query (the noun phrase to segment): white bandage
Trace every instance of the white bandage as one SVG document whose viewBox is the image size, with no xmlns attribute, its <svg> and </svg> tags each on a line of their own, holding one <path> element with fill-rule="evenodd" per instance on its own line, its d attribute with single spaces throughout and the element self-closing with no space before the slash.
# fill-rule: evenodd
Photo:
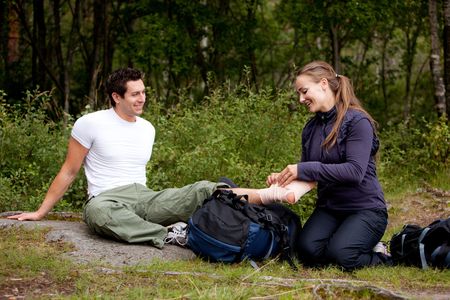
<svg viewBox="0 0 450 300">
<path fill-rule="evenodd" d="M 272 185 L 268 188 L 258 190 L 261 200 L 262 204 L 269 204 L 275 202 L 287 202 L 291 204 L 295 203 L 305 194 L 315 187 L 316 183 L 315 182 L 293 181 L 285 187 L 281 187 L 276 184 Z M 295 195 L 293 200 L 291 196 L 292 201 L 288 200 L 288 196 L 292 193 Z"/>
</svg>

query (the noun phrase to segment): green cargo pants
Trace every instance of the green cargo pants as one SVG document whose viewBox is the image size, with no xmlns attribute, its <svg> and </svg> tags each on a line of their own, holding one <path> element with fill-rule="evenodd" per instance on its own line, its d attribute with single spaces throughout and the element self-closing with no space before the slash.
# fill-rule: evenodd
<svg viewBox="0 0 450 300">
<path fill-rule="evenodd" d="M 160 191 L 154 191 L 141 184 L 132 184 L 115 188 L 104 192 L 90 199 L 84 208 L 83 219 L 91 231 L 100 235 L 110 237 L 131 243 L 147 242 L 161 249 L 164 244 L 163 240 L 167 234 L 166 226 L 181 221 L 186 222 L 196 209 L 200 207 L 205 199 L 211 195 L 219 186 L 227 187 L 226 185 L 207 181 L 200 181 L 193 184 L 178 188 L 171 188 Z"/>
</svg>

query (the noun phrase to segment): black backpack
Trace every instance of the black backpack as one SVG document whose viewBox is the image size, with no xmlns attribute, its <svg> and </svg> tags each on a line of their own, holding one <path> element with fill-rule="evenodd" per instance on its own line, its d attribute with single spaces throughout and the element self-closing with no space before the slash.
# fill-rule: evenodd
<svg viewBox="0 0 450 300">
<path fill-rule="evenodd" d="M 409 266 L 417 266 L 424 269 L 430 266 L 441 268 L 450 268 L 450 218 L 443 220 L 436 220 L 426 227 L 422 227 L 414 224 L 406 224 L 401 231 L 393 235 L 390 244 L 390 250 L 394 264 L 401 264 Z"/>
<path fill-rule="evenodd" d="M 254 265 L 254 261 L 258 261 L 281 254 L 281 258 L 286 260 L 295 268 L 292 260 L 295 256 L 295 244 L 301 225 L 299 217 L 288 208 L 280 204 L 262 205 L 251 204 L 246 200 L 246 196 L 239 196 L 228 190 L 217 190 L 204 202 L 203 206 L 196 211 L 188 221 L 187 244 L 197 256 L 213 262 L 224 262 L 228 263 L 237 262 L 247 259 Z"/>
</svg>

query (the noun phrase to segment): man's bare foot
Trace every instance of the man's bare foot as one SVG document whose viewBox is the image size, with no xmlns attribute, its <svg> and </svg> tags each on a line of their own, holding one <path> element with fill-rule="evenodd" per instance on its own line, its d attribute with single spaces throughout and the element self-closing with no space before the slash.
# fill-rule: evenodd
<svg viewBox="0 0 450 300">
<path fill-rule="evenodd" d="M 287 190 L 285 196 L 285 202 L 286 202 L 290 204 L 294 204 L 299 200 L 297 199 L 296 198 L 295 193 L 292 191 Z"/>
</svg>

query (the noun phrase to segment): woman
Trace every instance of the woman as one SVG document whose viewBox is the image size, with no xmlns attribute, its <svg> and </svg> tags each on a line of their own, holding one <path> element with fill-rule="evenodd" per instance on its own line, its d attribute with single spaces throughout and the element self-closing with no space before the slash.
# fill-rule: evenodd
<svg viewBox="0 0 450 300">
<path fill-rule="evenodd" d="M 300 164 L 289 165 L 280 173 L 269 176 L 267 180 L 268 184 L 276 183 L 281 187 L 285 187 L 295 181 L 318 182 L 318 197 L 315 210 L 305 224 L 298 242 L 299 256 L 306 265 L 316 266 L 331 263 L 337 264 L 348 270 L 390 262 L 389 255 L 372 251 L 374 246 L 381 240 L 387 225 L 387 211 L 383 193 L 377 177 L 374 157 L 380 145 L 375 130 L 375 121 L 362 107 L 355 95 L 350 81 L 347 77 L 337 74 L 329 64 L 321 61 L 315 61 L 306 65 L 296 74 L 295 87 L 300 103 L 306 106 L 315 115 L 305 126 L 302 133 L 302 156 Z"/>
</svg>

